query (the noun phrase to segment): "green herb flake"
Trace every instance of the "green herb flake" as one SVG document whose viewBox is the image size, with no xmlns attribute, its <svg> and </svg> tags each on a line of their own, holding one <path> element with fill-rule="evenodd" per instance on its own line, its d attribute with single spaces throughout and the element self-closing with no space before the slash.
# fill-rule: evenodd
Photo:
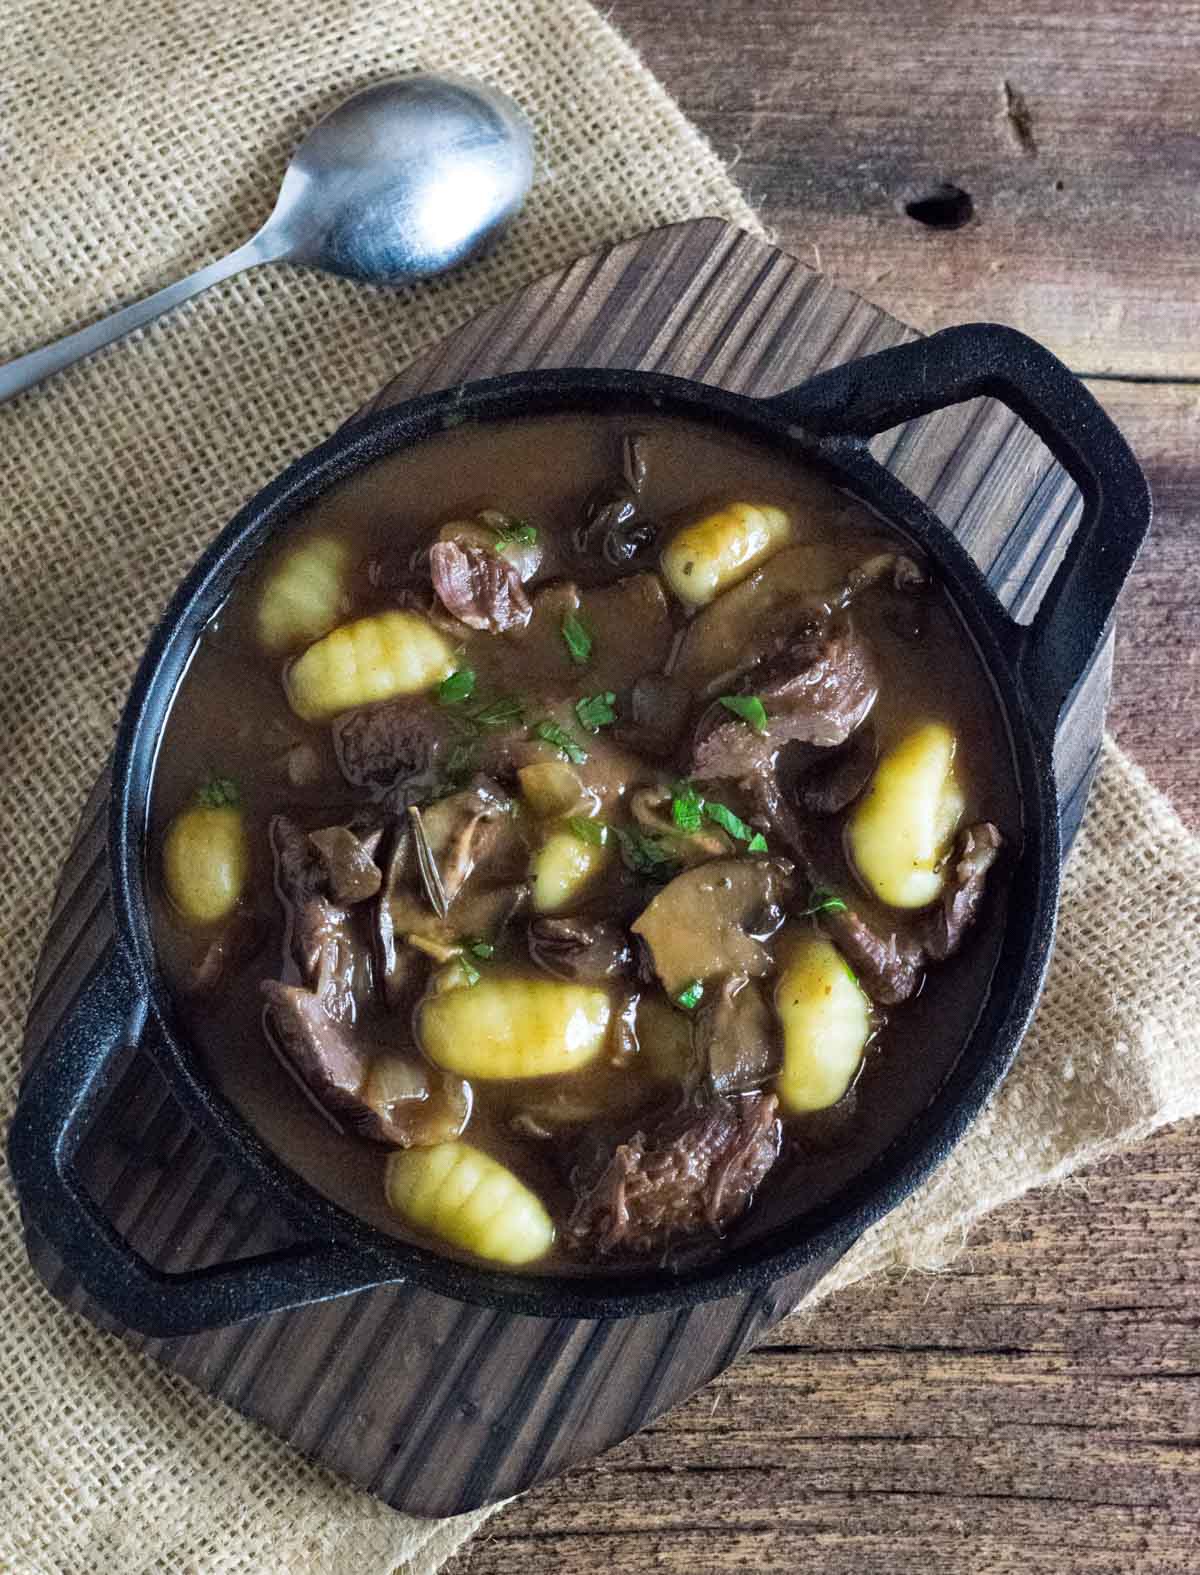
<svg viewBox="0 0 1200 1575">
<path fill-rule="evenodd" d="M 524 718 L 524 703 L 518 696 L 502 696 L 477 706 L 468 713 L 470 720 L 479 728 L 499 727 L 514 722 L 520 724 Z"/>
<path fill-rule="evenodd" d="M 535 737 L 552 745 L 573 763 L 578 765 L 585 763 L 588 757 L 587 752 L 579 746 L 561 726 L 549 718 L 533 725 L 532 730 Z"/>
<path fill-rule="evenodd" d="M 461 954 L 458 960 L 466 985 L 471 987 L 477 984 L 481 977 L 480 971 L 474 965 L 465 954 Z"/>
<path fill-rule="evenodd" d="M 719 802 L 703 800 L 703 809 L 705 816 L 719 826 L 736 841 L 751 842 L 755 834 L 752 828 L 732 811 Z"/>
<path fill-rule="evenodd" d="M 747 851 L 754 853 L 764 853 L 768 851 L 768 844 L 765 836 L 761 833 L 755 833 L 749 842 Z"/>
<path fill-rule="evenodd" d="M 240 802 L 240 793 L 236 783 L 232 779 L 221 777 L 212 777 L 200 787 L 196 795 L 197 802 L 202 806 L 208 808 L 237 807 Z"/>
<path fill-rule="evenodd" d="M 608 691 L 577 700 L 574 708 L 576 716 L 581 726 L 590 731 L 597 732 L 601 728 L 612 724 L 616 721 L 615 698 L 614 692 Z"/>
<path fill-rule="evenodd" d="M 510 544 L 525 545 L 534 545 L 538 539 L 538 529 L 528 521 L 518 516 L 507 516 L 493 510 L 486 510 L 480 519 L 495 533 L 497 548 Z"/>
<path fill-rule="evenodd" d="M 594 846 L 605 846 L 608 840 L 608 826 L 603 822 L 579 816 L 569 817 L 568 825 L 573 834 L 581 841 Z"/>
<path fill-rule="evenodd" d="M 692 980 L 676 997 L 677 1004 L 688 1011 L 695 1010 L 703 996 L 704 990 L 703 983 L 699 980 Z"/>
<path fill-rule="evenodd" d="M 474 692 L 476 683 L 476 675 L 474 670 L 467 666 L 456 670 L 439 685 L 438 698 L 441 703 L 448 706 L 460 704 L 471 698 Z"/>
<path fill-rule="evenodd" d="M 632 872 L 661 882 L 671 879 L 678 869 L 678 862 L 673 851 L 663 846 L 662 842 L 636 830 L 613 827 L 614 832 L 619 842 L 623 861 Z"/>
<path fill-rule="evenodd" d="M 764 705 L 759 697 L 753 695 L 747 696 L 728 695 L 720 697 L 720 704 L 754 729 L 758 733 L 763 734 L 767 733 L 767 716 Z"/>
<path fill-rule="evenodd" d="M 810 895 L 810 905 L 801 913 L 800 917 L 813 917 L 826 912 L 842 912 L 847 911 L 847 904 L 833 893 L 825 889 L 814 888 Z"/>
<path fill-rule="evenodd" d="M 493 957 L 495 950 L 494 944 L 478 937 L 466 943 L 466 949 L 472 956 L 481 960 L 487 960 Z"/>
<path fill-rule="evenodd" d="M 561 632 L 571 659 L 576 665 L 583 666 L 590 660 L 593 642 L 592 635 L 578 614 L 569 610 L 562 619 Z"/>
<path fill-rule="evenodd" d="M 679 783 L 676 788 L 671 805 L 672 820 L 680 831 L 690 835 L 700 831 L 706 801 L 690 783 Z"/>
</svg>

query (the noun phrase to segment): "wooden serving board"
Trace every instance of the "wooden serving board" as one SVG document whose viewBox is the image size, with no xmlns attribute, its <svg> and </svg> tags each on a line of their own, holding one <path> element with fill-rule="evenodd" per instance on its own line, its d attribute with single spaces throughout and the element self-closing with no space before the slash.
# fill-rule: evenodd
<svg viewBox="0 0 1200 1575">
<path fill-rule="evenodd" d="M 160 1342 L 129 1334 L 129 1341 L 400 1509 L 430 1516 L 454 1513 L 516 1493 L 620 1441 L 717 1374 L 793 1307 L 826 1267 L 825 1263 L 759 1292 L 692 1309 L 621 1321 L 544 1320 L 501 1315 L 397 1285 L 211 1332 Z M 650 369 L 687 376 L 749 394 L 774 394 L 828 367 L 915 336 L 912 330 L 784 253 L 716 219 L 664 228 L 580 260 L 475 320 L 404 371 L 371 405 L 375 409 L 433 389 L 521 368 L 595 365 Z M 175 1272 L 288 1244 L 294 1235 L 178 1110 L 146 1052 L 136 1050 L 115 1068 L 106 1100 L 78 1157 L 83 1176 L 119 1231 L 153 1264 Z M 1079 515 L 1079 494 L 1038 441 L 1000 405 L 978 401 L 881 435 L 873 450 L 957 532 L 1017 616 L 1031 614 Z M 26 1066 L 37 1054 L 111 933 L 104 840 L 105 779 L 100 780 L 86 809 L 63 878 L 40 967 L 25 1043 Z M 1112 659 L 1111 638 L 1099 654 L 1064 720 L 1056 756 L 1066 839 L 1077 829 L 1099 746 Z M 30 1258 L 54 1294 L 110 1328 L 43 1240 L 29 1233 Z"/>
</svg>

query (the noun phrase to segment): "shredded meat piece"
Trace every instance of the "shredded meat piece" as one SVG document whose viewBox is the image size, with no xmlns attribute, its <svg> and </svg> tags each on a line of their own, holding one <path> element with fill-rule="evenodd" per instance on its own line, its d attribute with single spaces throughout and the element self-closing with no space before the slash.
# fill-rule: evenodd
<svg viewBox="0 0 1200 1575">
<path fill-rule="evenodd" d="M 584 1255 L 657 1253 L 682 1239 L 707 1230 L 720 1234 L 747 1210 L 755 1191 L 780 1154 L 780 1136 L 775 1095 L 755 1094 L 736 1099 L 713 1098 L 701 1107 L 685 1109 L 637 1132 L 599 1155 L 594 1166 L 578 1168 L 571 1181 L 578 1198 L 564 1234 L 569 1246 Z"/>
<path fill-rule="evenodd" d="M 518 571 L 511 562 L 486 548 L 460 545 L 449 541 L 434 542 L 430 550 L 430 567 L 435 591 L 448 611 L 471 628 L 496 633 L 526 627 L 533 612 Z"/>
<path fill-rule="evenodd" d="M 946 886 L 939 904 L 921 919 L 916 935 L 902 936 L 895 931 L 879 933 L 853 909 L 823 913 L 823 925 L 858 976 L 868 995 L 879 1004 L 896 1005 L 912 996 L 919 987 L 927 962 L 944 960 L 958 950 L 980 910 L 985 893 L 986 877 L 1002 846 L 1002 836 L 992 823 L 983 822 L 964 828 L 958 836 Z"/>
<path fill-rule="evenodd" d="M 470 1114 L 470 1093 L 462 1080 L 429 1068 L 416 1057 L 378 1051 L 358 1038 L 354 1032 L 331 1018 L 316 993 L 268 979 L 260 983 L 272 1038 L 288 1064 L 324 1110 L 367 1139 L 402 1147 L 431 1145 L 460 1135 Z"/>
<path fill-rule="evenodd" d="M 277 815 L 270 822 L 269 833 L 275 864 L 275 886 L 287 918 L 286 952 L 291 958 L 305 986 L 318 992 L 331 1015 L 343 1021 L 354 1022 L 360 990 L 369 988 L 370 960 L 358 945 L 346 907 L 331 900 L 326 862 L 306 831 L 287 816 Z"/>
</svg>

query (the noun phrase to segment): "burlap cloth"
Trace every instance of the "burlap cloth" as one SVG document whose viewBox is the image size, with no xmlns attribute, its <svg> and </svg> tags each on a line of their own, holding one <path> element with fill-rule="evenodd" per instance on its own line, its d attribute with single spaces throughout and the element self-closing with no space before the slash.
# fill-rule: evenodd
<svg viewBox="0 0 1200 1575">
<path fill-rule="evenodd" d="M 252 6 L 219 0 L 0 0 L 0 354 L 15 354 L 238 244 L 268 210 L 286 152 L 311 118 L 372 77 L 420 66 L 477 72 L 515 94 L 536 121 L 541 173 L 525 216 L 492 259 L 416 292 L 385 293 L 288 270 L 260 271 L 219 288 L 150 331 L 0 410 L 0 703 L 5 761 L 0 987 L 5 1122 L 15 1093 L 21 1024 L 55 874 L 82 797 L 103 760 L 135 658 L 174 581 L 239 504 L 290 458 L 326 434 L 413 355 L 504 294 L 583 251 L 662 222 L 715 213 L 758 227 L 717 160 L 630 51 L 583 0 L 259 0 Z M 27 1268 L 11 1192 L 3 1188 L 0 1252 L 0 1569 L 16 1572 L 349 1572 L 434 1571 L 483 1517 L 427 1525 L 400 1516 L 307 1462 L 275 1438 L 57 1306 Z M 935 1265 L 987 1209 L 1196 1109 L 1200 1099 L 1200 848 L 1138 771 L 1110 744 L 1081 841 L 1068 869 L 1057 958 L 1035 1029 L 1002 1095 L 937 1178 L 851 1253 L 824 1291 L 890 1265 Z"/>
</svg>

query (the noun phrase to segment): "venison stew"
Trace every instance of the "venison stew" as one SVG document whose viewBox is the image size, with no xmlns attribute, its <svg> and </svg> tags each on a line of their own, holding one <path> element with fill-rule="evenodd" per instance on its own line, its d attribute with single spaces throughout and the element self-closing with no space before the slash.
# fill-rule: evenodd
<svg viewBox="0 0 1200 1575">
<path fill-rule="evenodd" d="M 986 1000 L 1024 830 L 1010 738 L 991 680 L 933 562 L 869 511 L 779 449 L 683 416 L 593 410 L 463 425 L 384 458 L 310 504 L 256 556 L 200 637 L 161 734 L 146 847 L 155 941 L 181 1024 L 217 1086 L 283 1160 L 322 1194 L 385 1233 L 476 1266 L 562 1276 L 687 1269 L 836 1196 L 925 1110 L 954 1065 Z"/>
</svg>

